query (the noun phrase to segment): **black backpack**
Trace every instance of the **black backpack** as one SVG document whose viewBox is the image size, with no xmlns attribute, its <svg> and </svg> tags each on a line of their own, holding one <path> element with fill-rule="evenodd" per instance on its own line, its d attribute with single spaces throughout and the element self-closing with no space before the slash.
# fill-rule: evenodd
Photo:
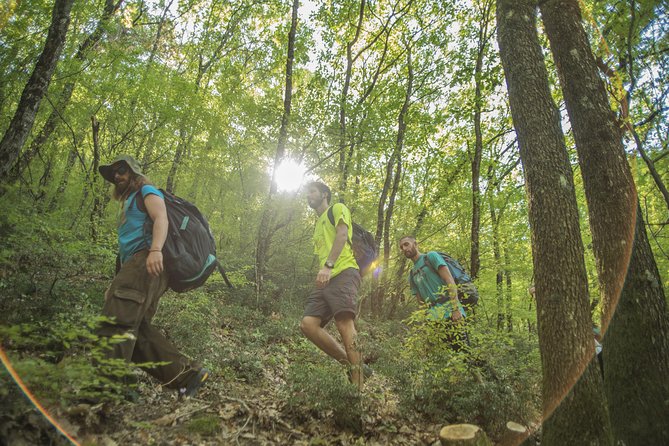
<svg viewBox="0 0 669 446">
<path fill-rule="evenodd" d="M 471 278 L 462 265 L 455 259 L 443 252 L 437 252 L 444 260 L 450 271 L 458 288 L 458 298 L 463 305 L 470 308 L 476 305 L 479 299 L 479 295 L 476 287 L 473 283 Z M 432 264 L 426 256 L 425 263 L 435 274 L 438 274 L 437 270 Z M 413 283 L 415 274 L 413 268 L 410 274 L 410 278 Z"/>
<path fill-rule="evenodd" d="M 164 261 L 164 266 L 168 279 L 168 287 L 177 292 L 185 292 L 196 288 L 204 284 L 215 269 L 219 271 L 228 287 L 233 288 L 216 256 L 216 244 L 207 221 L 195 205 L 162 189 L 158 189 L 163 193 L 169 224 L 167 237 L 162 250 Z M 146 212 L 143 196 L 140 189 L 135 196 L 137 207 L 141 212 Z M 147 217 L 144 228 L 144 235 L 152 234 L 153 221 Z"/>
<path fill-rule="evenodd" d="M 373 263 L 378 257 L 378 250 L 376 246 L 375 240 L 372 234 L 357 223 L 353 222 L 352 232 L 352 236 L 351 240 L 347 240 L 352 249 L 354 256 L 359 268 L 361 276 L 364 276 L 373 270 Z M 331 224 L 335 226 L 333 210 L 333 205 L 327 211 L 328 218 Z"/>
</svg>

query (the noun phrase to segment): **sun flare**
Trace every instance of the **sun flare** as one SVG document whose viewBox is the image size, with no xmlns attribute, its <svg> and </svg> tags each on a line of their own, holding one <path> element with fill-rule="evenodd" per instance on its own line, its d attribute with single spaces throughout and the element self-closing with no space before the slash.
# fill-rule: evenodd
<svg viewBox="0 0 669 446">
<path fill-rule="evenodd" d="M 281 162 L 277 168 L 275 175 L 275 180 L 279 191 L 288 192 L 294 192 L 300 187 L 304 179 L 306 168 L 302 164 L 290 159 L 286 159 Z"/>
</svg>

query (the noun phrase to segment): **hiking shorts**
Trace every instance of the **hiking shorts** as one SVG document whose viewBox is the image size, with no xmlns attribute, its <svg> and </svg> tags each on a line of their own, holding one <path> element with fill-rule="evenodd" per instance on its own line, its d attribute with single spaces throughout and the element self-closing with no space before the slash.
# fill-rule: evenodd
<svg viewBox="0 0 669 446">
<path fill-rule="evenodd" d="M 357 291 L 361 281 L 361 278 L 358 270 L 354 268 L 349 268 L 344 270 L 336 276 L 330 280 L 328 284 L 323 288 L 317 288 L 312 291 L 308 298 L 305 310 L 303 316 L 308 316 L 319 317 L 321 320 L 321 327 L 325 327 L 333 317 L 337 317 L 344 314 L 350 314 L 353 319 L 357 314 Z"/>
</svg>

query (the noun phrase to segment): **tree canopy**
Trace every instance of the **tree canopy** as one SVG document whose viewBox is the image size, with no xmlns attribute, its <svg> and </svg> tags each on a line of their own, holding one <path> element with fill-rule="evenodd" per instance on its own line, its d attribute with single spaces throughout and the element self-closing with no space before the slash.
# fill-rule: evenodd
<svg viewBox="0 0 669 446">
<path fill-rule="evenodd" d="M 212 395 L 231 394 L 213 407 L 226 422 L 212 434 L 190 433 L 224 443 L 242 439 L 247 419 L 263 429 L 281 424 L 283 435 L 314 436 L 304 419 L 331 420 L 350 435 L 341 444 L 363 439 L 402 444 L 438 439 L 431 424 L 463 422 L 481 425 L 495 441 L 502 441 L 506 421 L 517 421 L 538 437 L 549 400 L 573 389 L 549 369 L 583 360 L 563 349 L 592 347 L 592 325 L 612 328 L 609 346 L 603 341 L 612 366 L 602 378 L 583 364 L 585 388 L 597 395 L 594 411 L 613 421 L 610 439 L 629 441 L 638 433 L 616 427 L 624 418 L 614 389 L 634 371 L 623 364 L 632 347 L 623 338 L 660 345 L 647 353 L 659 363 L 668 362 L 666 290 L 669 285 L 669 107 L 669 7 L 661 0 L 571 1 L 564 11 L 551 2 L 486 0 L 351 0 L 331 1 L 109 0 L 94 2 L 11 0 L 0 6 L 0 246 L 0 345 L 50 407 L 85 431 L 108 436 L 101 423 L 76 419 L 64 409 L 81 403 L 74 397 L 50 398 L 47 381 L 70 362 L 86 383 L 94 380 L 86 355 L 98 347 L 81 347 L 84 327 L 93 327 L 114 268 L 118 204 L 96 169 L 124 152 L 138 159 L 151 182 L 197 204 L 210 223 L 221 261 L 236 288 L 229 290 L 215 277 L 191 296 L 163 297 L 159 318 L 175 341 L 196 357 L 202 347 L 221 382 Z M 314 216 L 299 185 L 317 178 L 333 188 L 333 200 L 348 204 L 354 219 L 372 233 L 380 252 L 378 273 L 362 282 L 359 323 L 365 360 L 381 369 L 362 396 L 335 380 L 336 371 L 303 343 L 297 325 L 317 268 L 311 239 Z M 409 292 L 408 271 L 412 263 L 397 249 L 400 236 L 414 234 L 423 251 L 442 250 L 457 259 L 471 272 L 482 299 L 470 323 L 475 352 L 491 366 L 481 385 L 447 350 L 424 356 L 431 334 L 419 321 L 420 308 Z M 575 47 L 563 31 L 571 18 L 589 64 L 567 60 Z M 661 398 L 669 380 L 662 370 L 646 382 Z M 25 410 L 0 413 L 1 422 L 28 423 Z M 564 428 L 558 411 L 544 441 L 550 445 Z M 250 387 L 273 387 L 272 398 L 243 397 Z M 647 318 L 614 319 L 618 306 L 631 315 L 653 307 Z M 606 156 L 613 150 L 622 162 L 606 171 Z M 574 403 L 566 423 L 585 417 Z M 561 175 L 568 195 L 550 184 Z M 513 18 L 529 17 L 522 34 Z M 460 389 L 449 396 L 437 389 L 450 386 Z M 293 166 L 287 175 L 276 174 L 282 164 Z M 542 95 L 526 89 L 540 81 Z M 19 398 L 17 393 L 2 392 L 0 399 Z M 546 377 L 558 379 L 553 393 Z M 328 433 L 322 441 L 335 442 L 336 435 Z M 527 289 L 537 284 L 537 299 Z M 357 409 L 346 414 L 351 399 Z M 545 124 L 532 128 L 533 117 Z M 104 417 L 88 408 L 90 417 Z"/>
</svg>

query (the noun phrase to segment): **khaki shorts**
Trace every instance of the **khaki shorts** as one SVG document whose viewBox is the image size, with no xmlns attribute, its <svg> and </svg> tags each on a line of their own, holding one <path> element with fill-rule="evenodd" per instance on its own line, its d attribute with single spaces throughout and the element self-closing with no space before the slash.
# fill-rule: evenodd
<svg viewBox="0 0 669 446">
<path fill-rule="evenodd" d="M 330 280 L 328 284 L 323 288 L 317 288 L 312 291 L 308 298 L 305 310 L 303 316 L 307 316 L 320 317 L 322 328 L 334 317 L 335 318 L 345 314 L 350 314 L 350 318 L 355 318 L 357 314 L 357 291 L 361 282 L 361 278 L 358 270 L 354 268 L 348 268 Z"/>
</svg>

